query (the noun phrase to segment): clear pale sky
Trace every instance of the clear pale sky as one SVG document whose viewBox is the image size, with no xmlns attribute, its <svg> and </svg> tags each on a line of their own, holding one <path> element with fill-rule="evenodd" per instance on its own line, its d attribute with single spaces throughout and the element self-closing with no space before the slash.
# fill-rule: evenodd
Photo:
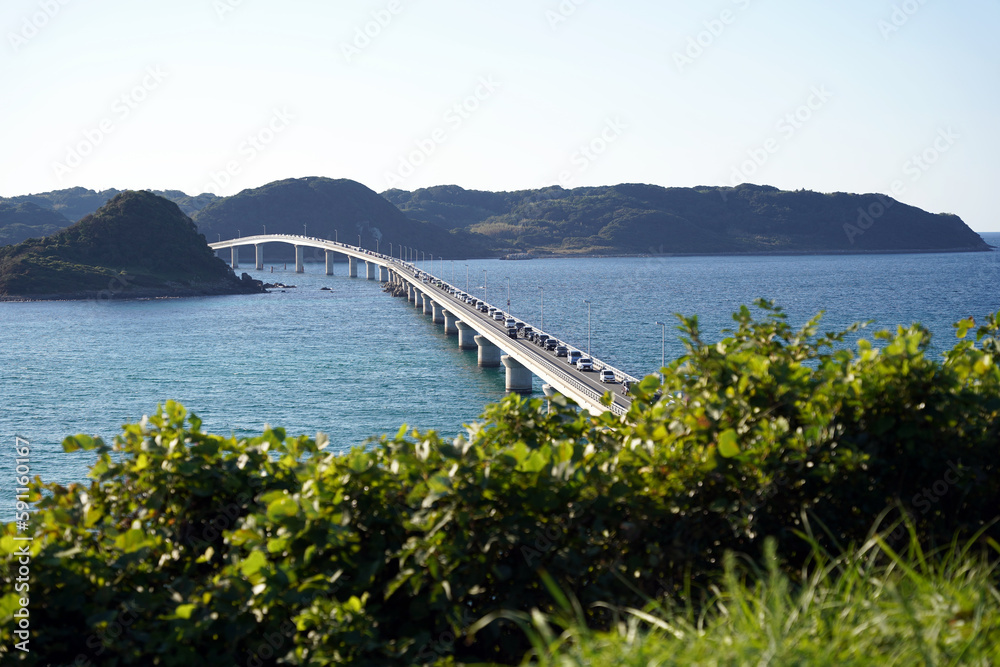
<svg viewBox="0 0 1000 667">
<path fill-rule="evenodd" d="M 660 0 L 378 0 L 374 1 L 264 0 L 7 0 L 0 9 L 0 77 L 5 92 L 0 110 L 0 195 L 9 196 L 69 187 L 163 189 L 230 194 L 278 179 L 313 175 L 355 179 L 377 191 L 447 184 L 490 190 L 644 182 L 667 186 L 765 183 L 784 189 L 885 193 L 926 210 L 959 214 L 976 231 L 1000 231 L 995 204 L 1000 149 L 1000 4 L 995 0 L 826 0 L 715 0 L 708 2 Z"/>
</svg>

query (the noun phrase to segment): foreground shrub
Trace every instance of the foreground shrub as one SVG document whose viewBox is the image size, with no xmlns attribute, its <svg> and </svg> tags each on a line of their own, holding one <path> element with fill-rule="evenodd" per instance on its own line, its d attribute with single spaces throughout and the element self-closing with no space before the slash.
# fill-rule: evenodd
<svg viewBox="0 0 1000 667">
<path fill-rule="evenodd" d="M 978 328 L 968 321 L 958 324 L 962 340 L 939 361 L 927 357 L 928 333 L 918 326 L 876 335 L 882 349 L 860 340 L 855 353 L 845 348 L 846 332 L 817 336 L 818 319 L 794 331 L 779 310 L 761 302 L 767 316 L 756 321 L 747 308 L 734 315 L 737 327 L 718 343 L 703 343 L 695 318 L 683 320 L 689 352 L 666 370 L 662 387 L 655 376 L 642 381 L 627 420 L 583 415 L 557 397 L 552 406 L 514 396 L 487 408 L 482 421 L 451 442 L 406 428 L 371 447 L 336 456 L 323 451 L 326 443 L 269 429 L 260 437 L 240 441 L 203 433 L 198 419 L 172 401 L 140 424 L 126 426 L 112 447 L 82 435 L 65 440 L 66 449 L 93 449 L 98 457 L 89 486 L 37 486 L 31 589 L 32 653 L 4 656 L 63 664 L 127 665 L 418 664 L 452 660 L 518 662 L 531 645 L 516 624 L 501 619 L 471 634 L 473 623 L 500 610 L 553 610 L 542 570 L 583 605 L 589 626 L 610 628 L 614 607 L 640 607 L 647 598 L 680 599 L 700 608 L 702 592 L 721 576 L 726 551 L 760 558 L 765 537 L 771 536 L 793 575 L 814 553 L 798 534 L 809 519 L 818 545 L 832 552 L 866 541 L 872 523 L 888 505 L 898 506 L 931 549 L 961 534 L 996 537 L 1000 487 L 997 465 L 1000 404 L 1000 315 Z M 11 651 L 10 622 L 18 597 L 6 590 L 0 599 L 3 651 Z M 15 526 L 10 524 L 0 543 L 13 553 Z M 894 549 L 905 545 L 909 536 L 903 531 L 888 538 Z M 11 578 L 17 563 L 4 561 L 2 574 Z"/>
</svg>

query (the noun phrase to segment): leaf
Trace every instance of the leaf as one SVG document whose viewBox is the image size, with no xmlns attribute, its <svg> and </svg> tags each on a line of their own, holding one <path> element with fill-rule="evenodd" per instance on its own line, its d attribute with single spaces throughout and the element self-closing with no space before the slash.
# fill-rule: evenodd
<svg viewBox="0 0 1000 667">
<path fill-rule="evenodd" d="M 282 518 L 296 515 L 299 511 L 299 506 L 292 498 L 285 496 L 275 500 L 268 505 L 267 512 L 268 518 L 273 521 Z"/>
<path fill-rule="evenodd" d="M 718 450 L 721 455 L 726 458 L 732 458 L 740 454 L 740 449 L 738 445 L 738 437 L 735 429 L 728 429 L 720 434 L 718 440 Z"/>
<path fill-rule="evenodd" d="M 253 551 L 249 556 L 240 563 L 240 570 L 246 577 L 252 579 L 261 569 L 267 565 L 267 560 L 263 553 L 259 551 Z"/>
<path fill-rule="evenodd" d="M 175 613 L 175 617 L 183 619 L 189 619 L 194 611 L 198 606 L 194 604 L 184 604 L 177 607 Z"/>
</svg>

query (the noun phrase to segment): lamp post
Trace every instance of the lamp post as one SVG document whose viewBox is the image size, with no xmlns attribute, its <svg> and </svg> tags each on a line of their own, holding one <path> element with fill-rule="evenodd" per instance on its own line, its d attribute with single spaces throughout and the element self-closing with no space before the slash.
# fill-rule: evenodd
<svg viewBox="0 0 1000 667">
<path fill-rule="evenodd" d="M 338 230 L 336 228 L 335 230 L 335 242 L 339 242 L 338 234 Z"/>
<path fill-rule="evenodd" d="M 307 236 L 307 224 L 305 224 L 303 225 L 304 231 L 304 236 Z"/>
<path fill-rule="evenodd" d="M 266 235 L 266 225 L 263 225 L 263 234 Z"/>
<path fill-rule="evenodd" d="M 511 312 L 510 309 L 510 279 L 508 275 L 507 280 L 507 306 L 506 311 L 509 316 Z"/>
<path fill-rule="evenodd" d="M 487 270 L 485 269 L 483 270 L 484 274 L 484 302 L 488 302 L 487 295 Z"/>
<path fill-rule="evenodd" d="M 362 247 L 361 240 L 361 234 L 359 234 L 358 237 L 359 241 L 358 245 L 359 249 Z"/>
<path fill-rule="evenodd" d="M 241 233 L 239 229 L 237 229 L 237 238 L 241 238 Z"/>
<path fill-rule="evenodd" d="M 394 257 L 393 256 L 393 253 L 392 244 L 393 243 L 389 242 L 390 258 Z"/>
<path fill-rule="evenodd" d="M 469 281 L 470 283 L 469 276 L 469 267 L 467 263 L 466 266 L 467 272 L 467 276 L 466 293 L 470 292 L 469 291 Z"/>
<path fill-rule="evenodd" d="M 540 330 L 544 332 L 544 288 L 539 286 L 540 294 Z"/>
<path fill-rule="evenodd" d="M 588 305 L 588 357 L 592 356 L 591 355 L 591 303 L 588 299 L 583 301 Z"/>
<path fill-rule="evenodd" d="M 376 254 L 379 254 L 379 240 L 380 239 L 376 238 Z"/>
<path fill-rule="evenodd" d="M 221 243 L 221 233 L 217 233 L 219 243 L 220 241 Z"/>
<path fill-rule="evenodd" d="M 665 326 L 666 326 L 664 322 L 656 321 L 655 324 L 661 326 L 661 365 L 660 369 L 661 385 L 664 379 L 663 368 L 665 365 Z"/>
</svg>

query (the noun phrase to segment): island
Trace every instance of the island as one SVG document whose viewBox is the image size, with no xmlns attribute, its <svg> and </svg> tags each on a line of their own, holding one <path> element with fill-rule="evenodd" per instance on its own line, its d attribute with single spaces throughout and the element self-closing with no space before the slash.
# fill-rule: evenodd
<svg viewBox="0 0 1000 667">
<path fill-rule="evenodd" d="M 258 293 L 264 292 L 263 284 L 244 273 L 241 279 L 208 247 L 205 237 L 175 203 L 147 191 L 125 191 L 115 196 L 94 213 L 57 233 L 41 238 L 30 238 L 17 244 L 0 248 L 0 300 L 105 299 L 169 297 Z"/>
</svg>

